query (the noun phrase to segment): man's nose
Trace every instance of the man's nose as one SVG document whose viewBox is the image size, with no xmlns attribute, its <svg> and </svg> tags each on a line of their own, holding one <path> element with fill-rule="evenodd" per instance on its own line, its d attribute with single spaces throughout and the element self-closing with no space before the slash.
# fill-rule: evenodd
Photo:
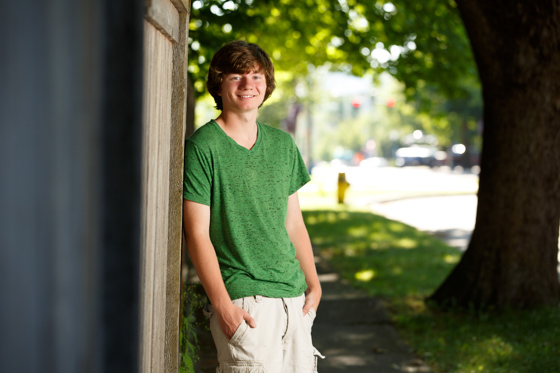
<svg viewBox="0 0 560 373">
<path fill-rule="evenodd" d="M 240 88 L 248 89 L 252 88 L 252 81 L 249 79 L 250 78 L 245 76 L 241 78 Z"/>
</svg>

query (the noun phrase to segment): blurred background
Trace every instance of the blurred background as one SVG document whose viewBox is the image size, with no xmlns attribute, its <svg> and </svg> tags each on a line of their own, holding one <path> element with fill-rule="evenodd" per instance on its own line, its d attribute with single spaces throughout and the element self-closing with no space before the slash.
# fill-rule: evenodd
<svg viewBox="0 0 560 373">
<path fill-rule="evenodd" d="M 189 78 L 196 96 L 188 103 L 195 108 L 195 128 L 216 117 L 211 97 L 205 91 L 205 80 L 211 55 L 225 42 L 237 39 L 258 43 L 270 54 L 276 69 L 277 89 L 260 111 L 259 120 L 292 133 L 310 170 L 315 166 L 328 164 L 354 166 L 446 166 L 454 169 L 478 171 L 482 124 L 482 104 L 477 73 L 467 37 L 454 2 L 399 2 L 398 9 L 391 1 L 368 6 L 340 1 L 300 2 L 286 1 L 206 1 L 194 0 L 189 28 Z"/>
</svg>

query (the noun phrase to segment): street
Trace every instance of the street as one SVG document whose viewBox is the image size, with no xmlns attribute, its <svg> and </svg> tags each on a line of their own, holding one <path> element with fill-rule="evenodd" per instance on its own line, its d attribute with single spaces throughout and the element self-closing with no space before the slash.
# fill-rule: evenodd
<svg viewBox="0 0 560 373">
<path fill-rule="evenodd" d="M 413 197 L 431 195 L 466 194 L 475 194 L 478 189 L 478 176 L 474 174 L 453 171 L 447 167 L 443 167 L 431 169 L 427 167 L 406 167 L 402 168 L 392 167 L 363 167 L 333 166 L 326 164 L 320 164 L 312 169 L 312 182 L 304 187 L 301 192 L 327 192 L 336 190 L 339 173 L 344 173 L 350 185 L 347 203 L 355 205 L 362 205 L 371 201 L 384 201 Z"/>
</svg>

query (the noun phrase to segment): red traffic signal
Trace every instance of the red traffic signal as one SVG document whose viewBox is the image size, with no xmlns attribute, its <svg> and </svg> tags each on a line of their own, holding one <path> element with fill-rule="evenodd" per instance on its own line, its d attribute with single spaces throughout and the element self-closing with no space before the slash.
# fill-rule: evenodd
<svg viewBox="0 0 560 373">
<path fill-rule="evenodd" d="M 389 109 L 390 108 L 394 107 L 396 102 L 394 98 L 390 97 L 389 98 L 388 97 L 386 101 L 386 105 Z"/>
<path fill-rule="evenodd" d="M 356 98 L 352 99 L 352 106 L 355 108 L 359 108 L 361 105 L 361 100 L 359 98 Z"/>
</svg>

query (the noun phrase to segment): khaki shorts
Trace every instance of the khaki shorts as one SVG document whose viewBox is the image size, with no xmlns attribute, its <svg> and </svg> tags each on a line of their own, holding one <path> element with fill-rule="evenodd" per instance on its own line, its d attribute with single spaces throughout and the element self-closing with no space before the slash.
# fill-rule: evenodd
<svg viewBox="0 0 560 373">
<path fill-rule="evenodd" d="M 312 346 L 311 331 L 316 312 L 312 309 L 304 317 L 302 311 L 305 300 L 305 295 L 293 298 L 271 298 L 260 296 L 254 296 L 233 300 L 234 304 L 248 312 L 255 320 L 257 327 L 252 329 L 244 320 L 229 341 L 226 337 L 220 327 L 216 316 L 211 306 L 207 305 L 205 309 L 205 314 L 210 320 L 210 327 L 217 349 L 219 365 L 216 373 L 310 373 L 317 372 L 317 357 L 325 358 Z"/>
</svg>

